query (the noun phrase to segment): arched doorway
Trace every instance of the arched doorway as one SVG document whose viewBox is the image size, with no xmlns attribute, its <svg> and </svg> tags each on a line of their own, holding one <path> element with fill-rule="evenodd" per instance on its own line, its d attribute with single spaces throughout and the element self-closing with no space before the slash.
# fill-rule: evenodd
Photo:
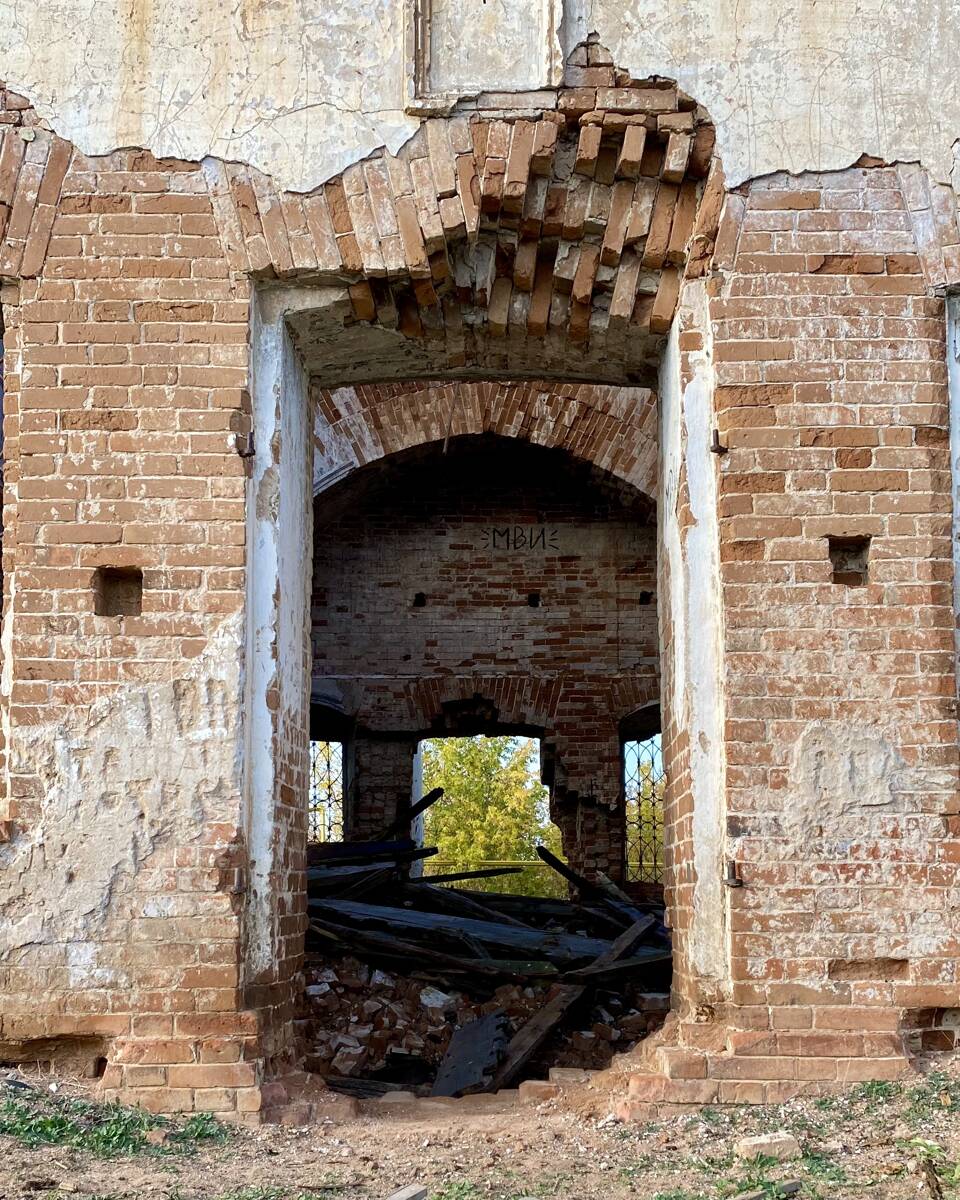
<svg viewBox="0 0 960 1200">
<path fill-rule="evenodd" d="M 691 415 L 683 411 L 679 331 L 667 340 L 684 279 L 698 279 L 709 259 L 723 198 L 722 175 L 712 157 L 712 128 L 703 111 L 668 82 L 623 80 L 622 89 L 559 89 L 549 112 L 459 114 L 430 123 L 400 155 L 351 168 L 303 206 L 305 228 L 322 230 L 327 241 L 315 242 L 316 273 L 296 283 L 264 284 L 258 292 L 253 330 L 253 410 L 255 446 L 248 533 L 252 560 L 248 601 L 248 834 L 253 862 L 248 903 L 247 978 L 275 1019 L 275 1055 L 289 1054 L 289 990 L 302 950 L 303 797 L 307 786 L 309 555 L 314 529 L 336 540 L 336 514 L 321 503 L 352 470 L 399 451 L 486 433 L 561 449 L 660 499 L 657 570 L 667 604 L 658 616 L 672 655 L 663 702 L 669 728 L 689 735 L 691 707 L 712 732 L 696 745 L 720 747 L 714 724 L 722 718 L 710 691 L 684 684 L 691 653 L 708 666 L 716 645 L 711 475 L 685 471 Z M 620 680 L 604 714 L 619 802 L 619 717 L 653 698 Z M 723 926 L 696 903 L 684 920 L 702 924 L 700 971 L 719 970 Z M 717 810 L 720 776 L 688 778 L 686 760 L 674 776 L 680 789 L 705 790 Z M 709 552 L 689 571 L 685 527 L 691 517 Z M 698 455 L 709 456 L 709 413 L 696 411 Z M 717 857 L 719 838 L 705 852 Z M 321 244 L 332 266 L 321 265 Z"/>
</svg>

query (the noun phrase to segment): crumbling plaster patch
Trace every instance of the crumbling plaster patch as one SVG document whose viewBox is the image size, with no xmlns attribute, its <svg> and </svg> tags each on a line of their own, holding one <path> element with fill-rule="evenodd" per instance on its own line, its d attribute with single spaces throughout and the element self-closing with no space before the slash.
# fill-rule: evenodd
<svg viewBox="0 0 960 1200">
<path fill-rule="evenodd" d="M 32 100 L 58 133 L 93 155 L 125 146 L 147 147 L 157 154 L 197 160 L 208 155 L 251 163 L 276 176 L 283 186 L 305 191 L 384 144 L 393 152 L 416 130 L 417 122 L 403 113 L 403 6 L 400 0 L 361 0 L 348 4 L 310 4 L 300 0 L 230 0 L 199 4 L 194 0 L 0 0 L 0 78 Z"/>
<path fill-rule="evenodd" d="M 418 125 L 405 111 L 405 0 L 359 0 L 343 5 L 307 5 L 304 0 L 244 0 L 200 5 L 187 0 L 0 0 L 0 77 L 31 99 L 56 130 L 88 153 L 103 153 L 128 144 L 191 159 L 210 155 L 252 163 L 292 190 L 308 190 L 383 144 L 395 151 Z M 899 6 L 884 0 L 802 0 L 790 6 L 762 0 L 694 0 L 678 6 L 651 0 L 568 0 L 555 15 L 567 51 L 591 30 L 613 51 L 615 61 L 639 78 L 654 73 L 673 77 L 709 110 L 718 127 L 719 149 L 730 185 L 773 170 L 840 169 L 867 152 L 892 160 L 921 161 L 943 182 L 951 176 L 953 142 L 960 132 L 960 82 L 956 73 L 957 11 L 955 0 L 911 0 Z M 477 39 L 451 37 L 458 2 L 467 28 L 472 0 L 444 0 L 432 50 L 432 73 L 447 87 L 547 85 L 549 54 L 544 49 L 532 70 L 529 55 L 509 32 L 534 28 L 528 0 L 497 0 L 498 26 L 505 36 Z"/>
<path fill-rule="evenodd" d="M 196 903 L 195 898 L 159 894 L 134 883 L 155 852 L 200 842 L 211 822 L 239 825 L 239 696 L 243 616 L 238 614 L 225 620 L 181 679 L 146 685 L 131 685 L 88 706 L 73 709 L 70 720 L 18 730 L 11 746 L 11 772 L 40 778 L 42 799 L 37 820 L 24 824 L 10 843 L 0 845 L 0 964 L 34 968 L 40 980 L 43 967 L 64 970 L 70 987 L 125 986 L 128 982 L 109 944 L 128 940 L 131 919 L 185 915 L 175 909 L 179 902 Z"/>
</svg>

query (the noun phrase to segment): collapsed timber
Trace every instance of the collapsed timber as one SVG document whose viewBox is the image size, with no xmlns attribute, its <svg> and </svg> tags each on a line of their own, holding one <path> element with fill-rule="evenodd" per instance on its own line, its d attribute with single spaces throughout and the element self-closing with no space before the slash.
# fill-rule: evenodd
<svg viewBox="0 0 960 1200">
<path fill-rule="evenodd" d="M 437 852 L 403 839 L 388 842 L 344 843 L 312 847 L 308 881 L 310 923 L 306 967 L 306 1009 L 300 1025 L 308 1068 L 325 1076 L 331 1088 L 362 1098 L 412 1092 L 416 1095 L 453 1096 L 500 1090 L 528 1078 L 545 1078 L 549 1067 L 601 1068 L 659 1026 L 668 1007 L 671 949 L 661 906 L 633 901 L 604 876 L 588 881 L 541 847 L 538 855 L 570 883 L 577 899 L 566 900 L 477 891 L 451 886 L 515 872 L 513 867 L 427 877 L 413 875 L 412 866 Z"/>
</svg>

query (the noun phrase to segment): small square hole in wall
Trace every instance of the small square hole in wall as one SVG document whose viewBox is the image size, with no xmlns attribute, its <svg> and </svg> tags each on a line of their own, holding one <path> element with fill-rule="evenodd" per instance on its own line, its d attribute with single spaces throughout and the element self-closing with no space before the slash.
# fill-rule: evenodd
<svg viewBox="0 0 960 1200">
<path fill-rule="evenodd" d="M 828 539 L 829 555 L 832 567 L 832 583 L 847 586 L 866 586 L 868 582 L 868 564 L 870 541 L 869 536 L 845 537 L 830 537 Z"/>
<path fill-rule="evenodd" d="M 99 567 L 94 574 L 94 611 L 96 615 L 116 617 L 128 615 L 139 616 L 142 612 L 143 588 L 143 574 L 141 568 L 131 567 Z"/>
</svg>

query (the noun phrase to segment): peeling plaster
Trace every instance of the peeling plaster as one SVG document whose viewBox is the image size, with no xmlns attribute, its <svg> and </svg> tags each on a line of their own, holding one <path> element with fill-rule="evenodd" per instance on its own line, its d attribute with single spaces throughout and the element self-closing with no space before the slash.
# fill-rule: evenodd
<svg viewBox="0 0 960 1200">
<path fill-rule="evenodd" d="M 58 132 L 92 155 L 127 145 L 146 146 L 158 154 L 198 159 L 210 155 L 252 163 L 292 190 L 309 190 L 383 144 L 393 152 L 416 130 L 418 120 L 405 113 L 405 0 L 358 0 L 348 5 L 310 5 L 304 0 L 239 0 L 203 5 L 180 0 L 0 0 L 0 76 L 30 99 Z M 618 64 L 640 78 L 654 73 L 674 78 L 712 113 L 728 183 L 779 170 L 842 169 L 866 152 L 893 161 L 921 161 L 941 181 L 949 180 L 960 123 L 960 81 L 956 69 L 960 4 L 955 0 L 802 0 L 786 7 L 763 0 L 693 0 L 683 5 L 633 0 L 555 0 L 566 50 L 595 30 Z M 548 22 L 533 16 L 529 0 L 495 0 L 481 16 L 470 0 L 442 0 L 432 21 L 431 78 L 452 91 L 523 89 L 549 84 Z"/>
<path fill-rule="evenodd" d="M 277 855 L 282 851 L 277 838 L 277 747 L 284 743 L 284 730 L 304 729 L 309 721 L 308 613 L 312 555 L 312 444 L 306 378 L 287 330 L 287 315 L 318 300 L 309 289 L 276 289 L 256 293 L 251 324 L 251 393 L 256 451 L 248 484 L 247 652 L 249 664 L 245 698 L 245 827 L 250 856 L 250 878 L 247 901 L 248 968 L 254 977 L 271 972 L 278 956 Z M 325 288 L 323 294 L 342 301 L 342 291 Z"/>
<path fill-rule="evenodd" d="M 660 405 L 663 493 L 658 510 L 663 562 L 660 593 L 669 603 L 672 643 L 661 634 L 661 646 L 668 642 L 670 694 L 668 700 L 672 717 L 687 729 L 690 751 L 690 793 L 693 805 L 691 836 L 694 862 L 693 909 L 684 949 L 710 1000 L 709 988 L 724 988 L 730 980 L 726 939 L 726 899 L 722 882 L 725 775 L 721 605 L 715 466 L 710 450 L 714 379 L 706 287 L 700 282 L 685 286 L 679 315 L 668 338 L 661 371 Z M 706 349 L 688 355 L 694 377 L 682 380 L 678 333 L 685 314 L 705 337 Z M 677 520 L 682 473 L 685 468 L 691 522 L 682 531 Z"/>
<path fill-rule="evenodd" d="M 152 853 L 200 841 L 209 822 L 237 825 L 239 817 L 239 689 L 243 617 L 241 613 L 224 621 L 183 677 L 170 682 L 128 687 L 87 707 L 73 709 L 69 719 L 19 730 L 11 745 L 11 771 L 41 780 L 39 815 L 0 849 L 0 963 L 35 970 L 39 980 L 50 967 L 64 969 L 69 987 L 126 986 L 122 947 L 130 937 L 129 920 L 157 915 L 158 896 L 144 894 L 135 878 L 149 867 Z"/>
</svg>

